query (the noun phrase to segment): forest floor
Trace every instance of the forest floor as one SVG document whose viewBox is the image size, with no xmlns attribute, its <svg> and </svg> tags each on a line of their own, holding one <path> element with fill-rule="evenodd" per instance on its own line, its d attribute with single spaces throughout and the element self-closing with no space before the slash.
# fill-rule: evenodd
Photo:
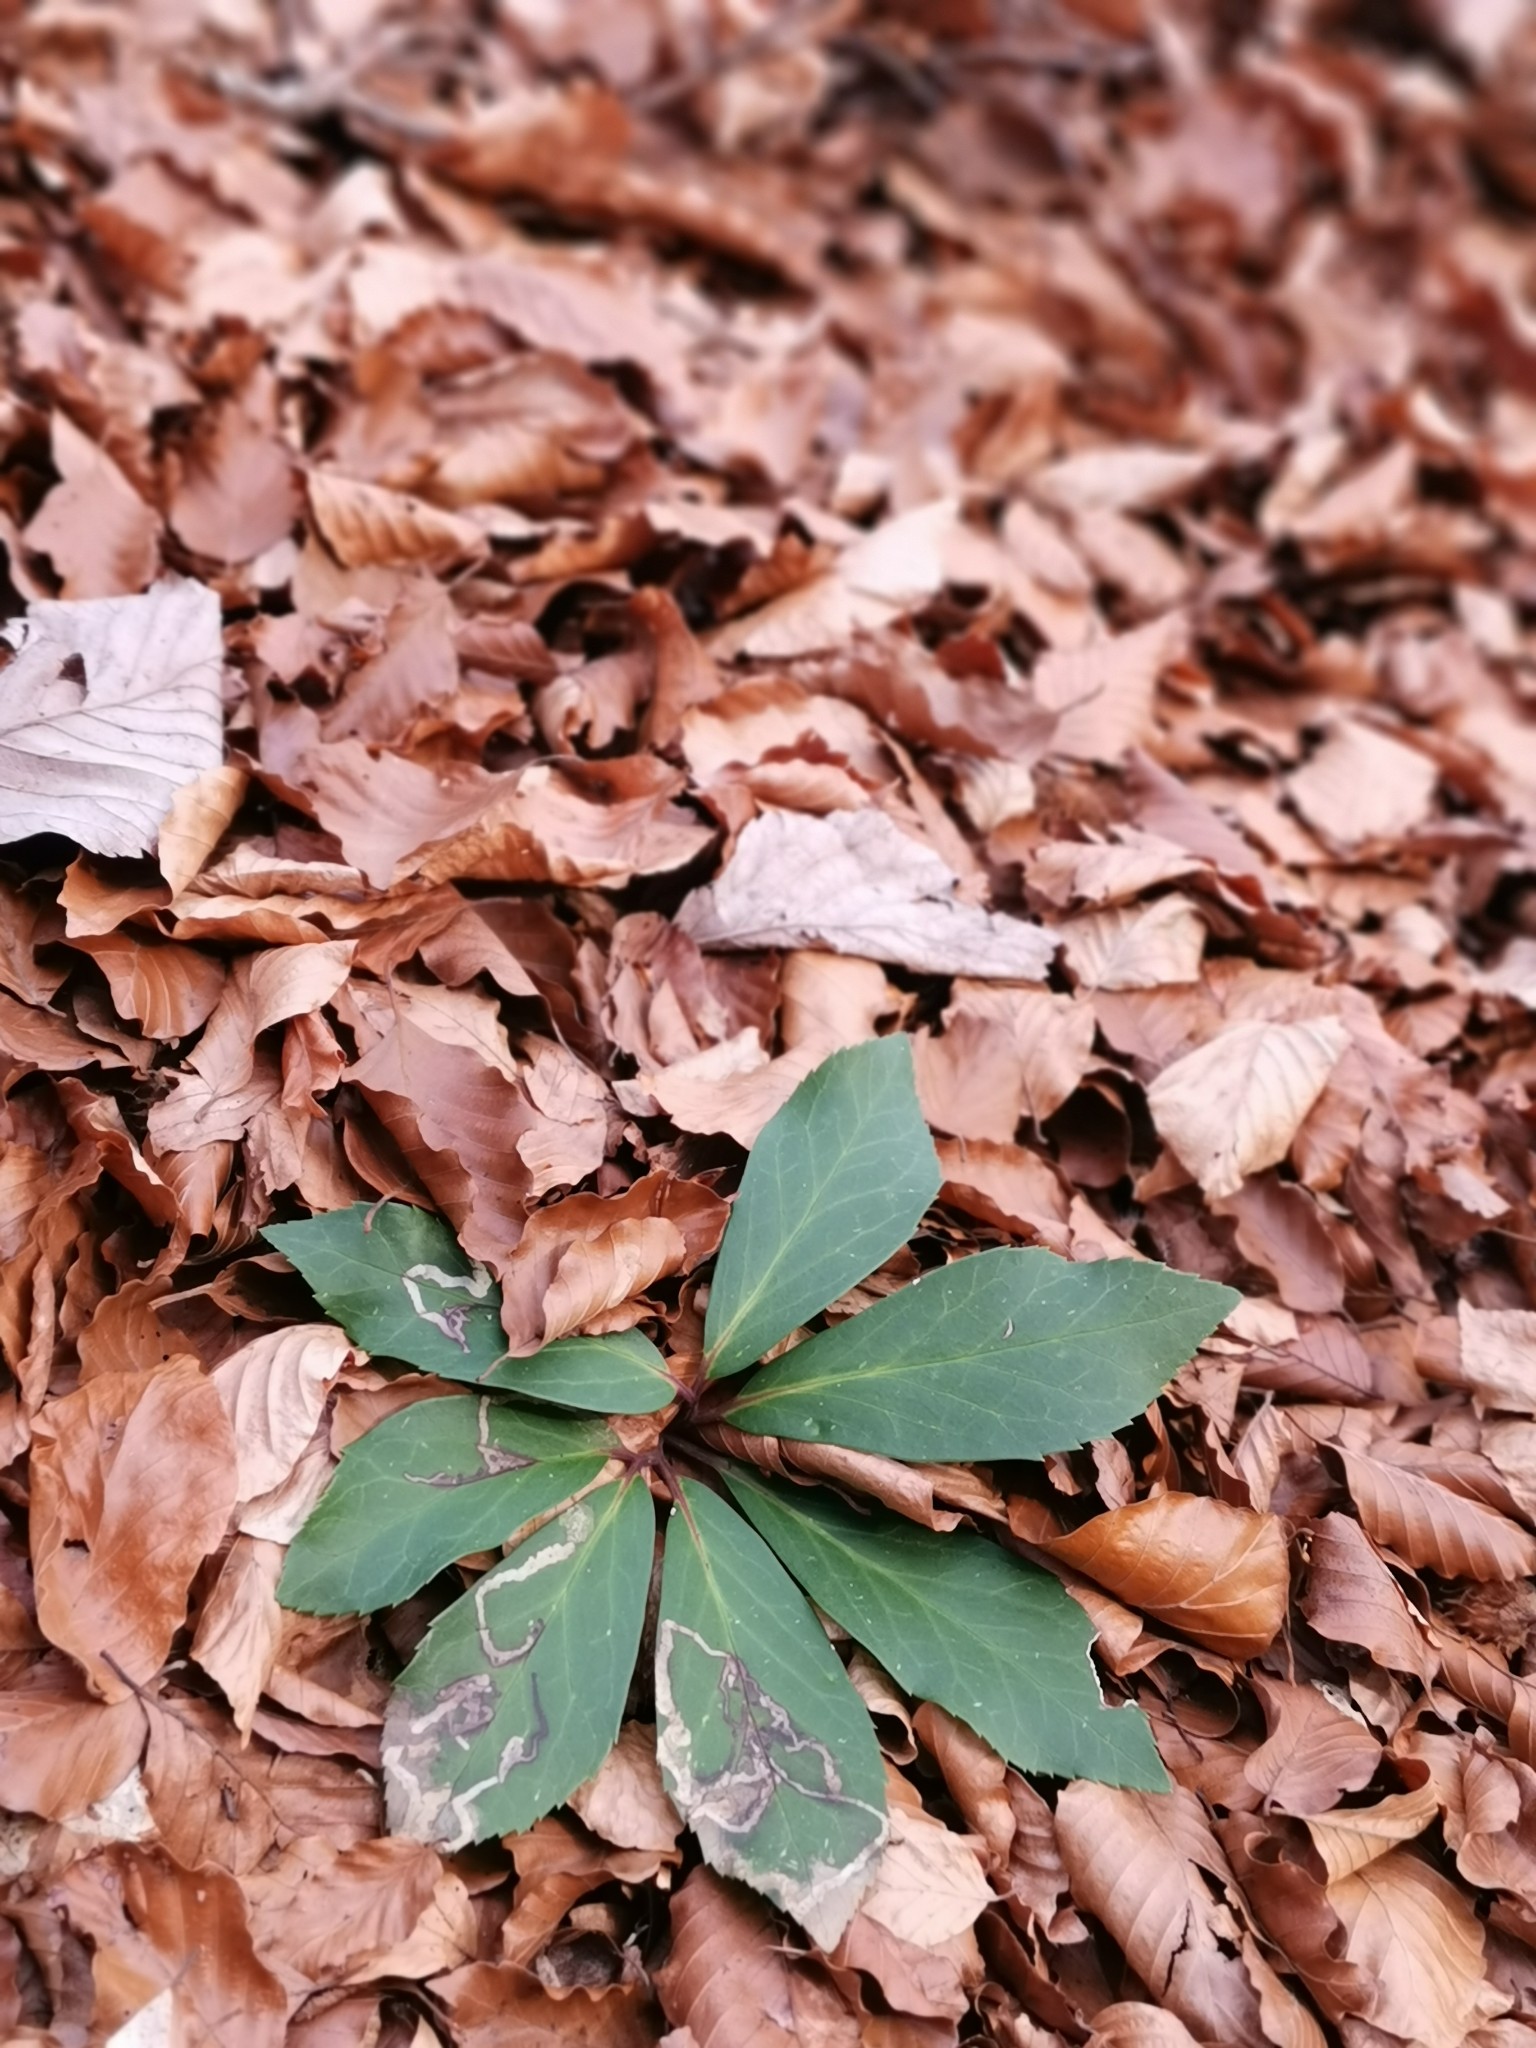
<svg viewBox="0 0 1536 2048">
<path fill-rule="evenodd" d="M 18 2041 L 202 2048 L 641 2048 L 1077 2048 L 1518 2048 L 1536 2033 L 1536 507 L 1536 21 L 1521 0 L 1178 0 L 317 1 L 49 0 L 9 20 L 0 228 L 8 375 L 0 406 L 0 528 L 17 653 L 0 684 L 0 1351 L 0 2024 Z M 606 1798 L 455 1856 L 384 1833 L 378 1762 L 388 1685 L 453 1578 L 373 1620 L 294 1615 L 274 1597 L 285 1550 L 339 1455 L 398 1401 L 397 1384 L 325 1326 L 264 1225 L 391 1196 L 435 1207 L 501 1280 L 516 1344 L 598 1327 L 696 1328 L 694 1301 L 749 1145 L 802 1075 L 835 1048 L 904 1030 L 945 1179 L 921 1240 L 883 1278 L 1001 1242 L 1163 1263 L 1238 1287 L 1244 1304 L 1137 1424 L 1077 1453 L 951 1480 L 953 1510 L 1035 1548 L 1094 1524 L 1067 1582 L 1095 1621 L 1104 1689 L 1148 1713 L 1175 1789 L 1161 1796 L 1024 1778 L 856 1658 L 926 1874 L 827 1954 L 698 1864 L 640 1737 L 622 1746 Z M 115 721 L 80 704 L 109 672 L 130 678 Z"/>
</svg>

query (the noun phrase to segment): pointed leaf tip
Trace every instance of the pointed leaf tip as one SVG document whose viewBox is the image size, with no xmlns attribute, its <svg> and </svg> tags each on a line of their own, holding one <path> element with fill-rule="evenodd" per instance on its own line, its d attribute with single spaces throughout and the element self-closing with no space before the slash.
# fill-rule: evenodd
<svg viewBox="0 0 1536 2048">
<path fill-rule="evenodd" d="M 811 1072 L 763 1130 L 749 1157 L 719 1257 L 706 1316 L 705 1347 L 710 1377 L 738 1372 L 877 1268 L 909 1238 L 942 1184 L 937 1155 L 918 1104 L 909 1042 L 900 1034 L 838 1051 Z"/>
</svg>

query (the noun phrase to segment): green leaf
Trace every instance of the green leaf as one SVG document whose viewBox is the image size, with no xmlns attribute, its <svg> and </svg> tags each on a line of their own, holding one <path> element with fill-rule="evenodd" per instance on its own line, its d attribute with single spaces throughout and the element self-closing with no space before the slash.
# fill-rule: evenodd
<svg viewBox="0 0 1536 2048">
<path fill-rule="evenodd" d="M 924 1277 L 774 1361 L 750 1378 L 728 1411 L 730 1422 L 745 1430 L 881 1453 L 917 1463 L 1036 1457 L 1070 1448 L 1120 1426 L 1147 1404 L 1241 1298 L 1233 1290 L 1147 1263 L 1122 1259 L 1075 1265 L 1042 1250 L 999 1249 L 967 1257 Z"/>
<path fill-rule="evenodd" d="M 556 1404 L 608 1414 L 649 1414 L 667 1405 L 678 1391 L 661 1352 L 637 1331 L 626 1331 L 609 1335 L 557 1340 L 530 1357 L 506 1359 L 485 1377 L 485 1385 L 512 1390 Z"/>
<path fill-rule="evenodd" d="M 762 1540 L 720 1499 L 697 1483 L 684 1483 L 668 1527 L 656 1647 L 657 1752 L 668 1790 L 714 1869 L 747 1882 L 793 1914 L 821 1947 L 835 1946 L 872 1877 L 886 1834 L 883 1770 L 869 1717 L 811 1609 Z"/>
<path fill-rule="evenodd" d="M 502 1292 L 487 1269 L 467 1258 L 442 1218 L 404 1204 L 361 1204 L 266 1229 L 265 1236 L 301 1273 L 322 1306 L 355 1342 L 376 1356 L 397 1359 L 443 1377 L 533 1396 L 567 1406 L 605 1413 L 645 1414 L 666 1405 L 677 1391 L 659 1351 L 638 1333 L 562 1340 L 531 1358 L 509 1358 L 500 1319 Z"/>
<path fill-rule="evenodd" d="M 266 1227 L 264 1237 L 298 1269 L 322 1306 L 357 1344 L 374 1354 L 403 1361 L 430 1372 L 461 1380 L 479 1380 L 508 1349 L 500 1321 L 501 1292 L 487 1268 L 467 1259 L 445 1220 L 403 1203 L 359 1204 L 292 1223 Z"/>
<path fill-rule="evenodd" d="M 1168 1783 L 1145 1719 L 1136 1709 L 1105 1706 L 1090 1661 L 1092 1623 L 1053 1577 L 962 1529 L 940 1536 L 881 1510 L 863 1516 L 823 1492 L 775 1486 L 744 1470 L 727 1475 L 735 1499 L 817 1604 L 877 1657 L 907 1691 L 941 1705 L 963 1720 L 1019 1769 L 1159 1791 Z"/>
<path fill-rule="evenodd" d="M 284 1606 L 312 1613 L 369 1613 L 404 1599 L 453 1559 L 503 1543 L 531 1518 L 546 1513 L 595 1480 L 616 1441 L 600 1424 L 532 1413 L 483 1398 L 463 1396 L 416 1403 L 386 1419 L 347 1449 L 326 1491 L 289 1547 L 278 1594 Z"/>
<path fill-rule="evenodd" d="M 597 1770 L 617 1736 L 640 1636 L 652 1566 L 655 1516 L 645 1483 L 629 1480 L 595 1490 L 529 1537 L 434 1622 L 394 1692 L 385 1720 L 382 1748 L 389 1829 L 453 1851 L 491 1835 L 520 1832 L 562 1801 Z"/>
<path fill-rule="evenodd" d="M 916 1098 L 909 1041 L 899 1035 L 837 1052 L 811 1073 L 765 1127 L 751 1152 L 719 1255 L 706 1315 L 705 1349 L 710 1377 L 740 1371 L 880 1265 L 908 1239 L 941 1184 L 940 1166 Z"/>
</svg>

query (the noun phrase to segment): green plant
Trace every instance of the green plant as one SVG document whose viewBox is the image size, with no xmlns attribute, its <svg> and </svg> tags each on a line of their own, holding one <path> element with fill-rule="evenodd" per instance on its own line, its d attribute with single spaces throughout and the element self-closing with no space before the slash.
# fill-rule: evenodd
<svg viewBox="0 0 1536 2048">
<path fill-rule="evenodd" d="M 886 1832 L 882 1767 L 870 1720 L 808 1598 L 878 1658 L 904 1687 L 964 1719 L 1019 1768 L 1157 1789 L 1166 1783 L 1146 1723 L 1134 1708 L 1107 1708 L 1092 1676 L 1089 1621 L 1053 1578 L 966 1529 L 942 1535 L 828 1491 L 786 1484 L 722 1454 L 712 1425 L 930 1463 L 1038 1458 L 1102 1434 L 1141 1410 L 1238 1298 L 1229 1290 L 1134 1260 L 1075 1265 L 1038 1250 L 996 1249 L 958 1260 L 757 1364 L 904 1245 L 940 1186 L 939 1164 L 916 1102 L 908 1043 L 898 1036 L 837 1053 L 809 1076 L 761 1134 L 744 1172 L 707 1301 L 703 1360 L 669 1362 L 638 1332 L 554 1342 L 532 1357 L 507 1357 L 491 1274 L 467 1261 L 442 1221 L 401 1204 L 334 1212 L 267 1231 L 358 1345 L 478 1389 L 408 1406 L 354 1444 L 290 1550 L 280 1595 L 311 1613 L 367 1612 L 401 1600 L 458 1557 L 506 1544 L 506 1554 L 435 1620 L 395 1688 L 382 1743 L 392 1828 L 451 1847 L 526 1828 L 596 1772 L 619 1730 L 650 1598 L 656 1531 L 652 1484 L 670 1502 L 656 1611 L 653 1683 L 659 1760 L 669 1792 L 713 1866 L 767 1893 L 824 1945 L 834 1944 L 870 1878 Z M 650 1449 L 630 1451 L 608 1418 L 656 1414 L 665 1422 Z"/>
</svg>

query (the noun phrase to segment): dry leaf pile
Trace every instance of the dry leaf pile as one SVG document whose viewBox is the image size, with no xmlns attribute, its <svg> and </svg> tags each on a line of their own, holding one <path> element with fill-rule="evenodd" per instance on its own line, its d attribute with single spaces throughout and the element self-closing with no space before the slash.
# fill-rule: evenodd
<svg viewBox="0 0 1536 2048">
<path fill-rule="evenodd" d="M 503 2042 L 687 2048 L 1185 2048 L 1513 2048 L 1536 2037 L 1536 566 L 1536 27 L 1518 0 L 1279 0 L 1249 8 L 1133 0 L 601 6 L 48 0 L 11 22 L 0 254 L 7 311 L 0 500 L 12 651 L 0 680 L 0 1351 L 0 1869 L 0 2021 L 17 2041 L 484 2048 Z M 686 1348 L 745 1145 L 829 1050 L 906 1029 L 947 1178 L 919 1258 L 1006 1240 L 1085 1259 L 1150 1257 L 1241 1288 L 1245 1306 L 1137 1427 L 1042 1468 L 890 1475 L 890 1504 L 931 1525 L 978 1517 L 1057 1570 L 1097 1622 L 1105 1687 L 1152 1714 L 1173 1794 L 1029 1782 L 857 1655 L 891 1770 L 892 1849 L 839 1950 L 811 1953 L 760 1901 L 687 1863 L 639 1721 L 566 1816 L 454 1858 L 380 1832 L 379 1728 L 387 1681 L 443 1600 L 422 1594 L 373 1625 L 285 1613 L 273 1596 L 283 1553 L 341 1450 L 406 1396 L 316 1314 L 262 1225 L 379 1196 L 430 1203 L 501 1280 L 512 1347 L 642 1322 Z"/>
</svg>

